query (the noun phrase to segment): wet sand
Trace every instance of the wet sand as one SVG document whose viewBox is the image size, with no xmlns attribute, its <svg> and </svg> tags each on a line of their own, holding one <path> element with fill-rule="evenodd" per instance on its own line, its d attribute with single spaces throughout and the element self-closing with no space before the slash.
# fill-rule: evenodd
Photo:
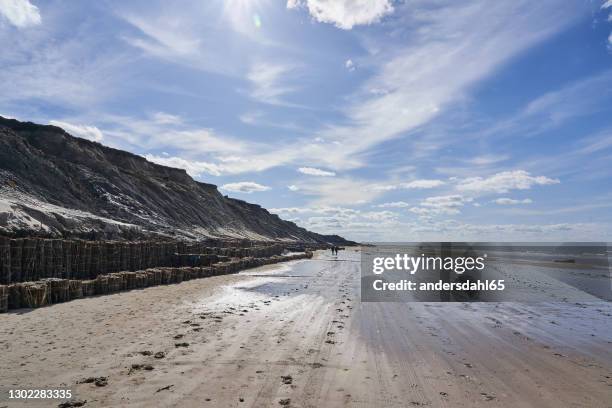
<svg viewBox="0 0 612 408">
<path fill-rule="evenodd" d="M 0 388 L 70 388 L 78 399 L 87 400 L 86 407 L 151 406 L 202 407 L 404 407 L 415 406 L 452 407 L 611 407 L 612 403 L 612 309 L 609 302 L 524 304 L 512 303 L 359 303 L 359 253 L 349 248 L 336 258 L 321 252 L 312 259 L 265 267 L 234 274 L 80 300 L 38 309 L 0 315 Z M 3 399 L 0 406 L 56 406 L 60 401 L 13 403 Z M 106 386 L 78 382 L 88 377 L 107 377 Z M 157 352 L 164 352 L 163 358 L 154 358 Z"/>
</svg>

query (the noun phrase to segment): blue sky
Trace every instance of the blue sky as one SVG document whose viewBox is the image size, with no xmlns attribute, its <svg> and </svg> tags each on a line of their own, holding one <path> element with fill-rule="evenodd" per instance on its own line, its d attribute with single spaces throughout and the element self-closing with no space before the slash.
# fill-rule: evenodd
<svg viewBox="0 0 612 408">
<path fill-rule="evenodd" d="M 0 115 L 61 126 L 70 133 L 138 154 L 158 163 L 184 168 L 196 179 L 218 185 L 224 194 L 255 202 L 311 230 L 362 240 L 611 240 L 612 175 L 612 1 L 502 1 L 281 0 L 139 1 L 70 1 L 0 0 Z"/>
</svg>

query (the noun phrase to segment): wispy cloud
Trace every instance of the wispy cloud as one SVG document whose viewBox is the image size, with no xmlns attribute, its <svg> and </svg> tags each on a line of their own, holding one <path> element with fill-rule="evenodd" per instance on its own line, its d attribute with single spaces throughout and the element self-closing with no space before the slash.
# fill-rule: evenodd
<svg viewBox="0 0 612 408">
<path fill-rule="evenodd" d="M 302 195 L 313 198 L 311 204 L 318 206 L 336 206 L 359 205 L 368 203 L 380 196 L 384 192 L 372 189 L 372 182 L 362 180 L 358 180 L 347 177 L 319 177 L 315 178 L 311 178 L 308 182 L 296 183 Z"/>
<path fill-rule="evenodd" d="M 121 38 L 129 45 L 142 51 L 143 55 L 198 70 L 210 72 L 226 76 L 239 77 L 245 73 L 246 59 L 241 51 L 230 45 L 237 35 L 234 24 L 230 14 L 224 13 L 220 16 L 218 8 L 220 4 L 198 2 L 184 3 L 179 7 L 175 7 L 166 2 L 148 2 L 146 8 L 130 3 L 123 3 L 114 9 L 115 15 L 131 26 L 133 30 L 120 33 Z"/>
<path fill-rule="evenodd" d="M 301 167 L 297 170 L 301 173 L 307 175 L 325 177 L 332 177 L 336 175 L 336 173 L 334 172 L 324 170 L 316 168 L 310 167 Z"/>
<path fill-rule="evenodd" d="M 193 177 L 200 177 L 205 174 L 216 176 L 220 176 L 222 174 L 222 170 L 219 165 L 201 161 L 192 161 L 177 157 L 165 157 L 148 154 L 143 157 L 154 163 L 169 167 L 184 169 L 187 173 Z"/>
<path fill-rule="evenodd" d="M 199 52 L 201 44 L 201 40 L 189 34 L 189 31 L 184 28 L 185 20 L 169 19 L 152 19 L 150 15 L 146 17 L 133 14 L 123 14 L 122 18 L 140 31 L 141 36 L 128 36 L 124 37 L 127 42 L 136 47 L 152 55 L 165 58 L 174 57 L 178 57 L 193 56 Z"/>
<path fill-rule="evenodd" d="M 118 141 L 136 146 L 142 149 L 163 149 L 174 148 L 175 150 L 188 152 L 192 155 L 196 154 L 213 153 L 223 156 L 233 156 L 245 153 L 252 144 L 227 135 L 220 135 L 213 129 L 187 124 L 178 116 L 161 112 L 157 112 L 144 117 L 138 117 L 115 115 L 102 115 L 96 118 L 100 123 L 104 124 L 104 133 Z"/>
<path fill-rule="evenodd" d="M 154 162 L 161 164 L 186 169 L 191 175 L 198 176 L 209 174 L 214 176 L 252 172 L 259 172 L 297 160 L 298 154 L 294 149 L 281 150 L 271 150 L 268 145 L 254 142 L 219 133 L 213 129 L 197 126 L 186 121 L 180 116 L 162 112 L 156 112 L 140 117 L 104 114 L 83 117 L 77 122 L 95 121 L 95 126 L 86 125 L 97 128 L 104 134 L 105 142 L 112 146 L 138 152 Z M 159 151 L 172 152 L 172 154 L 160 156 Z M 78 120 L 65 120 L 69 123 Z"/>
<path fill-rule="evenodd" d="M 56 120 L 51 120 L 49 123 L 52 125 L 57 126 L 63 129 L 68 133 L 74 136 L 98 142 L 102 141 L 103 137 L 103 133 L 96 126 L 78 125 Z"/>
<path fill-rule="evenodd" d="M 528 198 L 520 200 L 508 198 L 499 198 L 492 201 L 495 203 L 499 205 L 511 205 L 526 204 L 530 204 L 534 201 Z"/>
<path fill-rule="evenodd" d="M 525 137 L 537 135 L 549 130 L 558 128 L 574 119 L 610 110 L 606 101 L 610 98 L 610 93 L 602 90 L 609 89 L 612 83 L 612 70 L 608 70 L 576 80 L 559 88 L 545 93 L 528 102 L 520 111 L 503 120 L 499 120 L 494 124 L 474 133 L 476 137 L 482 140 L 491 139 L 500 139 L 506 137 Z"/>
<path fill-rule="evenodd" d="M 608 149 L 612 148 L 612 129 L 605 129 L 599 132 L 587 137 L 580 141 L 580 145 L 571 153 L 576 153 L 582 155 L 588 155 Z"/>
<path fill-rule="evenodd" d="M 157 112 L 152 115 L 152 119 L 154 123 L 165 125 L 179 125 L 183 123 L 183 121 L 181 117 L 177 115 L 170 114 L 165 112 Z"/>
<path fill-rule="evenodd" d="M 509 156 L 507 154 L 499 155 L 488 154 L 474 157 L 467 160 L 468 163 L 478 166 L 486 166 L 498 163 L 509 159 Z"/>
<path fill-rule="evenodd" d="M 264 103 L 276 105 L 290 105 L 285 101 L 281 98 L 287 94 L 296 90 L 295 86 L 288 85 L 287 77 L 295 68 L 294 66 L 285 64 L 275 64 L 267 62 L 259 62 L 252 65 L 247 75 L 247 79 L 252 83 L 252 89 L 249 95 L 253 98 Z"/>
<path fill-rule="evenodd" d="M 132 58 L 130 56 L 110 49 L 94 40 L 84 41 L 75 36 L 62 41 L 50 41 L 43 36 L 30 33 L 11 39 L 10 48 L 0 53 L 0 81 L 3 85 L 0 89 L 0 103 L 13 103 L 22 107 L 33 101 L 80 110 L 85 110 L 118 91 L 118 85 L 125 77 L 125 73 L 117 68 Z"/>
<path fill-rule="evenodd" d="M 430 179 L 424 179 L 420 180 L 416 180 L 406 183 L 400 184 L 400 188 L 411 189 L 428 189 L 438 187 L 444 184 L 444 182 L 440 180 Z"/>
<path fill-rule="evenodd" d="M 523 50 L 545 39 L 560 30 L 576 16 L 574 6 L 565 4 L 551 12 L 550 2 L 540 2 L 534 7 L 532 2 L 522 1 L 509 3 L 473 1 L 460 5 L 456 2 L 441 3 L 434 7 L 405 6 L 408 17 L 396 24 L 410 25 L 416 28 L 408 44 L 402 48 L 385 48 L 384 43 L 371 41 L 372 59 L 387 61 L 376 67 L 376 74 L 366 81 L 355 97 L 356 102 L 349 105 L 345 111 L 349 124 L 341 126 L 331 126 L 319 135 L 325 139 L 342 141 L 345 145 L 344 155 L 355 155 L 385 141 L 403 136 L 427 123 L 465 96 L 471 86 L 489 75 L 503 63 Z M 507 15 L 513 15 L 510 24 Z M 378 90 L 374 95 L 372 89 Z"/>
</svg>

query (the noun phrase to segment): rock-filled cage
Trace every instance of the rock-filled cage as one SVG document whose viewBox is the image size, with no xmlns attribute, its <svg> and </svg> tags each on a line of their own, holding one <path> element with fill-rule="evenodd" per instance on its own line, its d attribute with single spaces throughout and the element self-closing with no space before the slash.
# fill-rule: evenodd
<svg viewBox="0 0 612 408">
<path fill-rule="evenodd" d="M 34 308 L 88 296 L 101 295 L 151 286 L 177 283 L 188 280 L 238 272 L 245 269 L 285 261 L 312 257 L 312 250 L 326 247 L 320 244 L 286 243 L 239 240 L 228 241 L 211 239 L 197 242 L 148 240 L 142 241 L 95 241 L 37 238 L 9 238 L 0 236 L 0 313 L 19 308 Z"/>
</svg>

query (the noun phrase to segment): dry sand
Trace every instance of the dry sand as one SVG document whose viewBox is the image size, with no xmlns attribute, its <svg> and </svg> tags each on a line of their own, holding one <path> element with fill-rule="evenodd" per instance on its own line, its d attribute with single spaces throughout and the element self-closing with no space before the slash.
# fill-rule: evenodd
<svg viewBox="0 0 612 408">
<path fill-rule="evenodd" d="M 336 407 L 343 406 L 376 407 L 612 407 L 612 309 L 609 302 L 525 304 L 507 303 L 470 304 L 408 303 L 359 303 L 359 253 L 348 249 L 336 260 L 327 253 L 318 253 L 315 259 L 255 269 L 238 275 L 222 276 L 80 300 L 38 309 L 0 315 L 0 388 L 69 388 L 90 407 L 138 406 L 143 407 Z M 56 406 L 61 401 L 9 402 L 4 398 L 0 406 Z M 109 384 L 100 387 L 91 383 L 77 384 L 82 378 L 106 376 Z M 164 359 L 140 354 L 144 352 L 165 352 Z"/>
</svg>

